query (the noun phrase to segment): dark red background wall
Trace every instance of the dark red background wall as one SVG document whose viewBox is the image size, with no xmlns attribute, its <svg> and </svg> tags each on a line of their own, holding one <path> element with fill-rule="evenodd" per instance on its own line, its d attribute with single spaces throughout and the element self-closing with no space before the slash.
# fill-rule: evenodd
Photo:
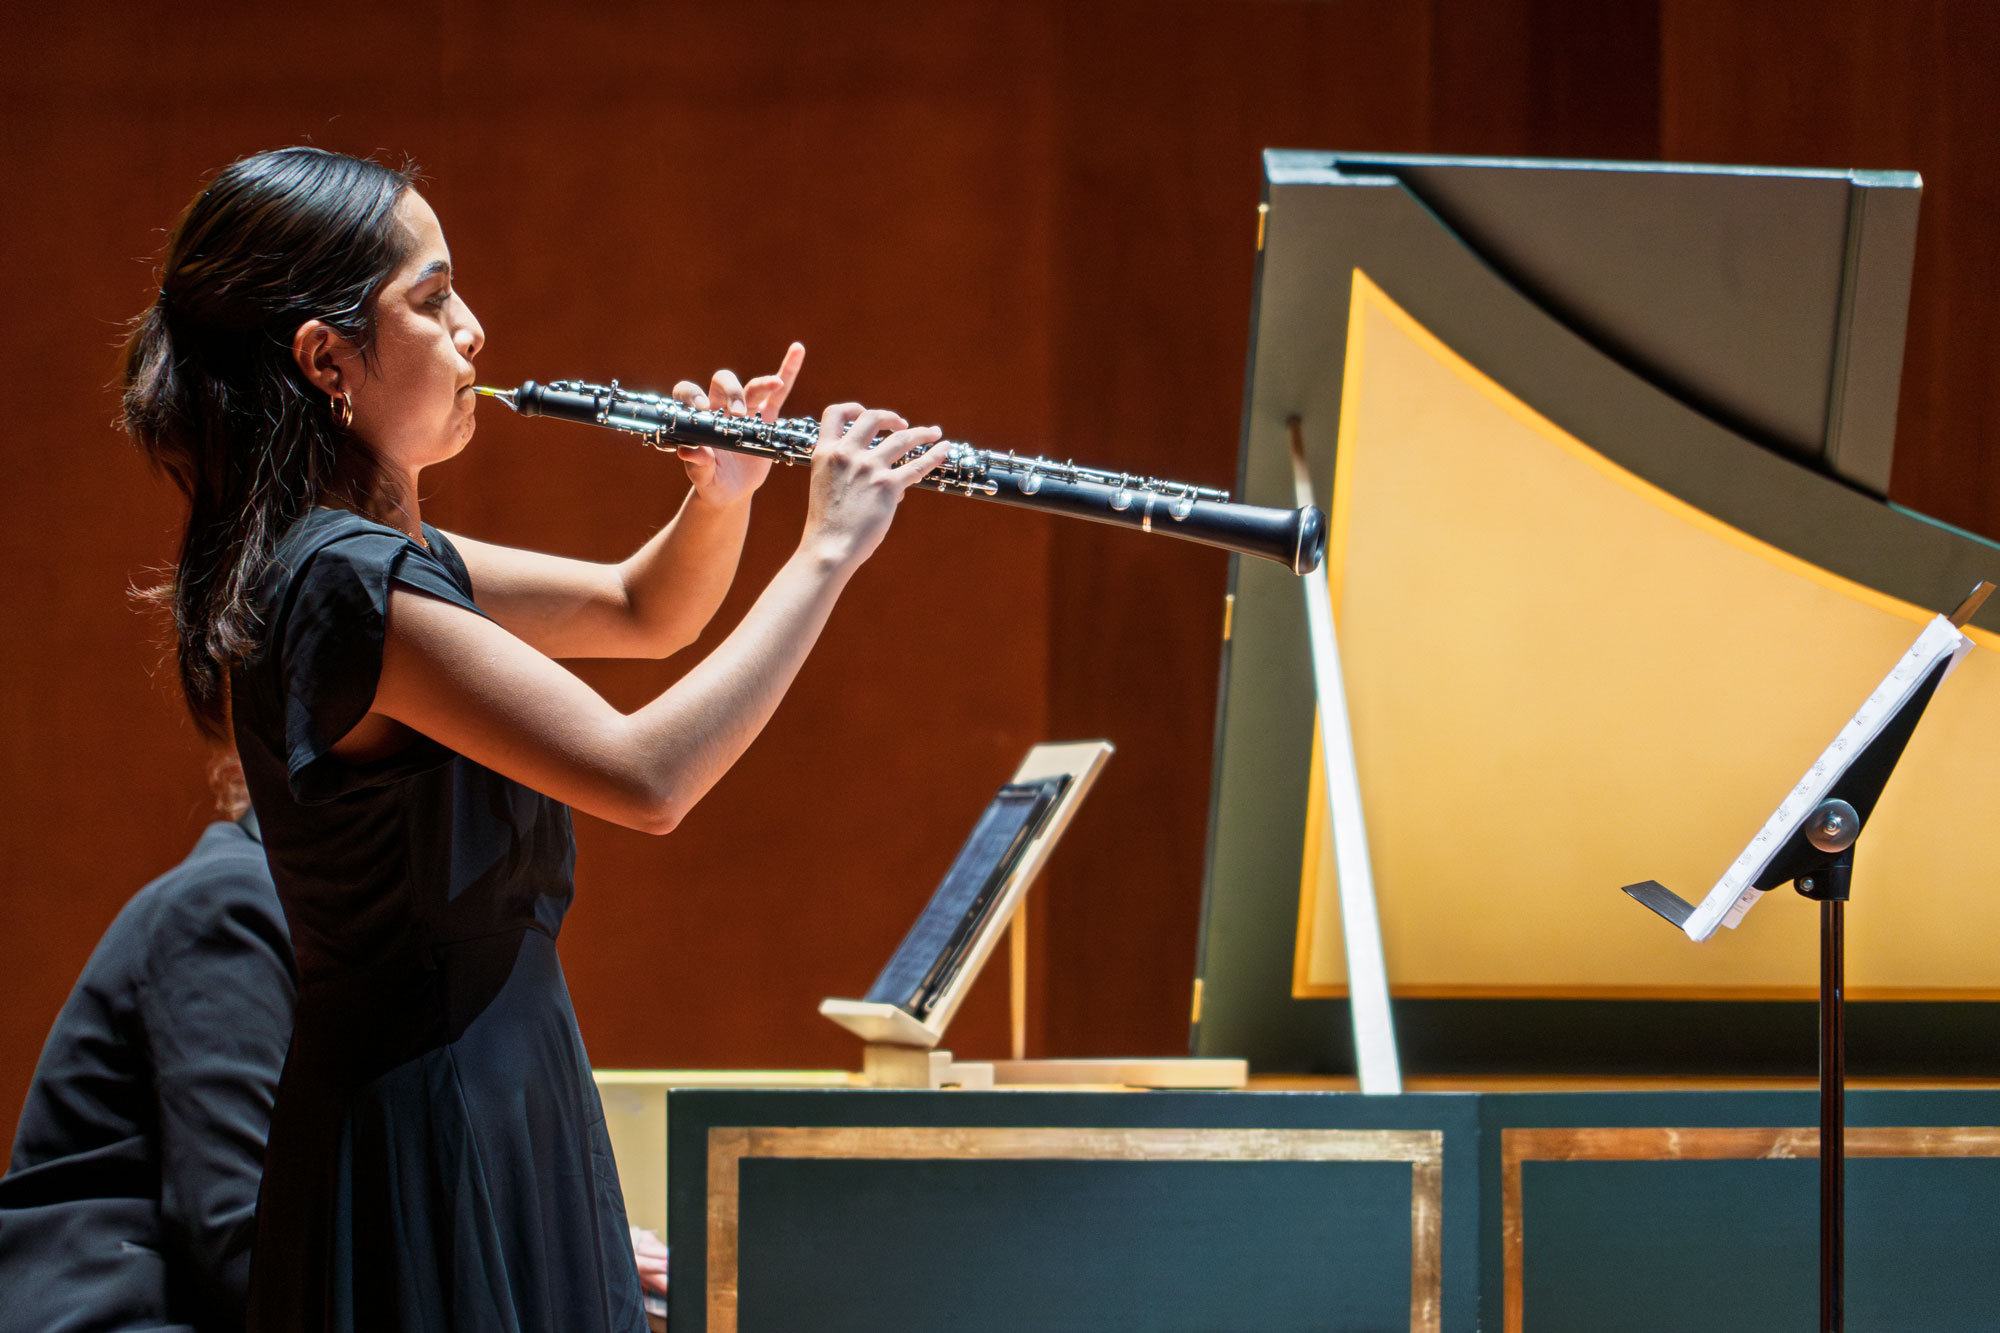
<svg viewBox="0 0 2000 1333">
<path fill-rule="evenodd" d="M 419 161 L 488 339 L 490 380 L 586 375 L 662 384 L 722 365 L 759 372 L 796 336 L 811 349 L 796 408 L 852 396 L 945 425 L 956 437 L 1225 486 L 1233 475 L 1261 148 L 1271 145 L 1919 168 L 1927 179 L 1894 494 L 1902 503 L 2000 536 L 2000 467 L 1990 455 L 2000 14 L 1981 2 L 1438 0 L 1422 3 L 809 3 L 550 5 L 418 0 L 316 11 L 180 2 L 19 7 L 0 21 L 0 460 L 0 932 L 0 1135 L 10 1130 L 45 1029 L 96 937 L 132 889 L 180 857 L 207 815 L 198 757 L 150 626 L 124 593 L 170 553 L 174 503 L 111 426 L 120 324 L 143 306 L 164 230 L 207 171 L 244 152 L 294 141 Z M 813 1013 L 822 995 L 860 993 L 923 900 L 986 796 L 1035 740 L 1106 735 L 1120 750 L 1039 892 L 1033 1047 L 1065 1055 L 1180 1050 L 1194 957 L 1225 559 L 1201 549 L 920 494 L 848 594 L 791 696 L 744 762 L 670 839 L 580 821 L 579 902 L 563 938 L 566 965 L 592 1055 L 601 1065 L 853 1066 L 855 1043 Z M 686 484 L 676 465 L 613 437 L 487 414 L 472 452 L 432 477 L 427 517 L 476 536 L 598 557 L 623 555 L 671 512 Z M 804 508 L 797 477 L 777 477 L 765 491 L 738 587 L 708 641 L 730 625 L 794 542 Z M 997 976 L 978 991 L 952 1034 L 961 1053 L 999 1053 L 1006 1037 Z M 636 705 L 688 663 L 585 666 L 609 698 Z"/>
</svg>

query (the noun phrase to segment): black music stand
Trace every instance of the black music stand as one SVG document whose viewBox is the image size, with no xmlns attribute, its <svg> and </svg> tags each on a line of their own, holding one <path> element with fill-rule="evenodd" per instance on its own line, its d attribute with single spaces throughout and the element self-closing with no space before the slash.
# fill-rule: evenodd
<svg viewBox="0 0 2000 1333">
<path fill-rule="evenodd" d="M 1983 581 L 1950 616 L 1935 620 L 1772 818 L 1723 880 L 1697 907 L 1654 880 L 1624 886 L 1623 891 L 1698 941 L 1706 939 L 1719 924 L 1734 927 L 1762 893 L 1789 881 L 1802 896 L 1820 902 L 1819 1053 L 1820 1129 L 1820 1326 L 1823 1333 L 1840 1333 L 1844 1326 L 1844 1093 L 1845 1073 L 1844 908 L 1849 896 L 1855 844 L 1934 692 L 1966 649 L 1951 647 L 1943 623 L 1954 636 L 1995 588 Z"/>
</svg>

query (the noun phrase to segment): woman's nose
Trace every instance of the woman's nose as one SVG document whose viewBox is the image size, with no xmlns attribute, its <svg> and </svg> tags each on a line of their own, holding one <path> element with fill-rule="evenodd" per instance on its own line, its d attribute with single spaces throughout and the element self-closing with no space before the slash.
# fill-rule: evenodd
<svg viewBox="0 0 2000 1333">
<path fill-rule="evenodd" d="M 465 309 L 464 320 L 456 331 L 456 339 L 463 354 L 469 359 L 475 358 L 483 347 L 485 338 L 483 328 L 468 306 Z"/>
</svg>

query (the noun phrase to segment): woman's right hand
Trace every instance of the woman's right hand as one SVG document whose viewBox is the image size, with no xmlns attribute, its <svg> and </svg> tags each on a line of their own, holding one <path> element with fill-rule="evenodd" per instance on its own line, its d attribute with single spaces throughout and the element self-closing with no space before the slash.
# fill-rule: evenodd
<svg viewBox="0 0 2000 1333">
<path fill-rule="evenodd" d="M 896 413 L 849 403 L 829 406 L 821 418 L 819 439 L 812 459 L 809 504 L 802 545 L 819 559 L 849 572 L 872 554 L 887 531 L 903 494 L 946 461 L 946 450 L 937 449 L 897 466 L 913 449 L 937 443 L 943 435 L 937 427 L 911 427 Z M 884 430 L 892 432 L 877 441 L 876 436 Z"/>
</svg>

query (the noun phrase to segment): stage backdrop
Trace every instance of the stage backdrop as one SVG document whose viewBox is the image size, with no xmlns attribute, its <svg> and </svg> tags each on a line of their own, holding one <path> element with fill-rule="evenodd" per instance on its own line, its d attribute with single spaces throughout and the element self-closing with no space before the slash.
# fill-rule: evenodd
<svg viewBox="0 0 2000 1333">
<path fill-rule="evenodd" d="M 587 375 L 663 384 L 722 365 L 754 373 L 797 337 L 811 349 L 797 408 L 853 396 L 947 425 L 956 437 L 1222 485 L 1234 470 L 1261 149 L 1270 145 L 1911 167 L 1927 177 L 1893 497 L 1952 522 L 2000 534 L 2000 473 L 1985 446 L 1997 394 L 1984 357 L 1997 335 L 1995 14 L 1947 4 L 1434 0 L 1430 3 L 806 3 L 547 5 L 420 0 L 347 6 L 328 24 L 262 5 L 179 2 L 13 6 L 1 22 L 0 159 L 11 194 L 0 220 L 0 380 L 7 482 L 1 489 L 0 906 L 9 953 L 0 987 L 0 1134 L 8 1134 L 43 1034 L 96 937 L 132 890 L 183 854 L 205 817 L 198 751 L 128 588 L 169 556 L 175 505 L 111 427 L 121 324 L 144 306 L 165 228 L 208 171 L 244 152 L 297 141 L 418 161 L 490 343 L 481 364 L 490 379 Z M 1120 750 L 1056 859 L 1038 916 L 1032 1046 L 1064 1055 L 1181 1050 L 1195 953 L 1225 561 L 1213 552 L 922 494 L 848 594 L 792 695 L 742 764 L 670 839 L 580 821 L 579 903 L 564 934 L 565 961 L 592 1056 L 602 1065 L 851 1065 L 859 1052 L 812 1009 L 824 994 L 857 994 L 892 948 L 992 789 L 1035 740 L 1106 735 Z M 670 462 L 589 430 L 506 420 L 488 411 L 470 454 L 432 477 L 426 516 L 470 535 L 606 558 L 624 553 L 673 510 L 686 484 Z M 803 510 L 798 477 L 779 476 L 762 499 L 739 586 L 704 642 L 726 631 L 792 546 Z M 613 701 L 635 705 L 685 669 L 681 661 L 584 667 Z M 961 1014 L 953 1045 L 989 1055 L 1004 1045 L 1004 1006 L 988 984 Z"/>
</svg>

